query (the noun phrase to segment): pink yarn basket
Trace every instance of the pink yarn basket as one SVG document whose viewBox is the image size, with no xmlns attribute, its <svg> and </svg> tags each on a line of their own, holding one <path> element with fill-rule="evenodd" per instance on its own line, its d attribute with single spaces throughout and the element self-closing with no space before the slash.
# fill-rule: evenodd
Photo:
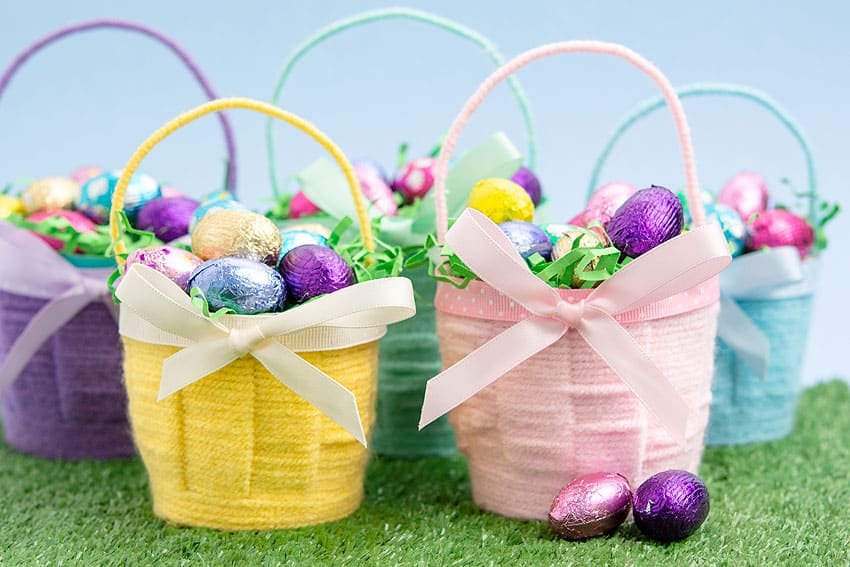
<svg viewBox="0 0 850 567">
<path fill-rule="evenodd" d="M 474 500 L 479 507 L 505 516 L 526 519 L 546 519 L 553 498 L 562 486 L 581 474 L 601 471 L 623 473 L 635 486 L 656 472 L 668 469 L 683 469 L 696 472 L 701 463 L 711 395 L 718 302 L 717 278 L 702 285 L 705 298 L 700 302 L 691 301 L 686 309 L 664 309 L 661 303 L 681 304 L 691 291 L 617 318 L 663 372 L 690 408 L 686 442 L 679 446 L 625 384 L 572 328 L 559 341 L 519 365 L 449 413 L 461 450 L 468 459 Z M 480 103 L 500 81 L 534 60 L 561 53 L 586 52 L 620 56 L 650 76 L 659 85 L 673 113 L 684 159 L 691 210 L 698 226 L 704 223 L 691 140 L 683 109 L 668 79 L 649 61 L 622 46 L 592 41 L 571 41 L 540 46 L 516 57 L 488 78 L 466 104 L 447 135 L 437 168 L 437 225 L 441 242 L 448 227 L 444 183 L 447 164 L 460 132 Z M 505 313 L 515 306 L 506 302 L 504 310 L 492 309 L 492 301 L 500 301 L 498 292 L 479 280 L 461 291 L 446 283 L 438 284 L 437 323 L 443 365 L 446 369 L 521 319 L 523 314 Z M 490 309 L 460 309 L 451 302 L 475 303 L 475 296 L 489 297 Z M 579 298 L 587 290 L 559 290 L 564 299 Z"/>
</svg>

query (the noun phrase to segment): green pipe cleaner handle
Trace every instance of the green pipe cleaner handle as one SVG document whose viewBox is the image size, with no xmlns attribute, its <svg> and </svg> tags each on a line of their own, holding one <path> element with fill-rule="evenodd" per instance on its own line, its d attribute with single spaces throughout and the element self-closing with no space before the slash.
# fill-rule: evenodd
<svg viewBox="0 0 850 567">
<path fill-rule="evenodd" d="M 323 28 L 296 48 L 285 63 L 276 84 L 272 99 L 273 104 L 279 105 L 283 87 L 297 62 L 308 52 L 326 40 L 349 29 L 375 22 L 396 19 L 410 20 L 430 25 L 466 39 L 480 47 L 498 68 L 505 63 L 505 59 L 494 45 L 486 38 L 477 32 L 458 23 L 426 12 L 400 7 L 393 7 L 364 12 L 338 21 Z M 512 77 L 507 80 L 522 113 L 527 134 L 528 150 L 528 166 L 533 170 L 536 165 L 536 142 L 532 114 L 526 96 L 517 80 Z M 270 179 L 275 195 L 281 194 L 275 161 L 275 145 L 274 120 L 268 119 L 266 130 L 266 137 Z"/>
<path fill-rule="evenodd" d="M 816 172 L 810 143 L 800 127 L 780 105 L 768 95 L 755 89 L 741 85 L 717 83 L 699 83 L 685 86 L 677 89 L 678 96 L 682 99 L 703 96 L 725 96 L 745 99 L 762 106 L 781 122 L 797 141 L 803 152 L 807 165 L 809 207 L 808 216 L 814 227 L 818 222 L 817 197 L 817 183 Z M 595 163 L 588 186 L 587 193 L 589 198 L 597 188 L 601 171 L 615 146 L 622 137 L 634 124 L 656 111 L 665 107 L 667 102 L 661 97 L 654 97 L 636 106 L 616 128 Z"/>
</svg>

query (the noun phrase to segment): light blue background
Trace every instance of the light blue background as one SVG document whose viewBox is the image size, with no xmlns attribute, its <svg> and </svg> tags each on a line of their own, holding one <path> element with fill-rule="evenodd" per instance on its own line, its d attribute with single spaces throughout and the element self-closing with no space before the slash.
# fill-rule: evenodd
<svg viewBox="0 0 850 567">
<path fill-rule="evenodd" d="M 545 42 L 570 39 L 599 39 L 624 43 L 655 61 L 677 85 L 695 81 L 741 82 L 772 93 L 801 122 L 815 145 L 823 197 L 847 202 L 850 81 L 850 46 L 846 34 L 850 4 L 836 1 L 590 2 L 495 1 L 465 2 L 442 0 L 407 4 L 458 20 L 489 36 L 508 56 Z M 166 120 L 202 101 L 200 91 L 169 52 L 138 36 L 112 31 L 91 33 L 59 43 L 30 61 L 0 103 L 0 180 L 67 173 L 83 163 L 120 168 L 140 141 Z M 357 29 L 324 45 L 302 61 L 285 92 L 285 107 L 315 121 L 353 157 L 370 156 L 391 165 L 399 141 L 410 141 L 414 152 L 426 152 L 445 130 L 467 96 L 492 69 L 487 59 L 464 40 L 411 22 L 393 22 Z M 0 61 L 8 61 L 31 41 L 66 23 L 107 16 L 133 19 L 158 28 L 187 48 L 222 94 L 269 99 L 279 69 L 290 50 L 322 25 L 365 9 L 393 4 L 374 2 L 178 2 L 161 0 L 131 3 L 79 0 L 72 2 L 4 2 L 1 11 Z M 540 148 L 540 172 L 546 191 L 565 220 L 580 208 L 592 163 L 614 125 L 634 103 L 657 93 L 653 83 L 622 62 L 584 55 L 539 62 L 519 74 L 536 114 Z M 803 186 L 803 161 L 793 140 L 762 110 L 744 102 L 724 99 L 687 101 L 703 184 L 713 189 L 745 167 L 763 174 L 786 202 L 778 179 L 786 175 Z M 807 381 L 850 374 L 847 340 L 850 210 L 830 227 L 832 246 L 825 258 L 806 372 Z M 144 163 L 143 170 L 199 195 L 219 185 L 223 148 L 216 120 L 206 119 L 167 141 Z M 681 187 L 683 180 L 671 120 L 661 113 L 637 127 L 616 152 L 603 178 Z M 270 192 L 261 118 L 240 111 L 232 115 L 237 134 L 242 197 L 252 205 L 263 206 Z M 460 146 L 469 146 L 500 128 L 521 146 L 525 142 L 520 116 L 506 88 L 500 87 L 473 120 Z M 315 145 L 287 129 L 278 158 L 283 173 L 294 173 L 320 155 Z"/>
</svg>

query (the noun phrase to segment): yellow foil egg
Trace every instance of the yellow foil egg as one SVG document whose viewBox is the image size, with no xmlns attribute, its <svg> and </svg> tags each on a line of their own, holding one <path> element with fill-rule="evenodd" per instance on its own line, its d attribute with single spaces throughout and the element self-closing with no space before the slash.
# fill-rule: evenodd
<svg viewBox="0 0 850 567">
<path fill-rule="evenodd" d="M 60 177 L 48 177 L 35 182 L 25 189 L 21 196 L 24 208 L 28 214 L 48 210 L 71 209 L 79 198 L 80 194 L 80 185 L 71 179 Z"/>
<path fill-rule="evenodd" d="M 603 247 L 605 243 L 601 237 L 594 233 L 587 230 L 575 228 L 571 228 L 562 235 L 553 246 L 552 257 L 553 262 L 567 254 L 575 248 L 596 248 Z M 571 284 L 572 288 L 580 288 L 583 282 L 578 276 L 578 274 L 574 274 Z M 594 257 L 585 269 L 591 271 L 596 269 L 598 265 L 598 258 Z"/>
<path fill-rule="evenodd" d="M 23 204 L 20 198 L 4 194 L 0 194 L 0 218 L 6 218 L 14 214 L 21 214 L 25 212 Z"/>
<path fill-rule="evenodd" d="M 479 211 L 498 224 L 509 221 L 519 221 L 532 222 L 534 215 L 534 205 L 529 195 L 522 187 L 510 180 L 498 178 L 488 178 L 480 181 L 473 187 L 468 200 L 467 206 Z"/>
<path fill-rule="evenodd" d="M 225 257 L 236 257 L 248 259 L 274 266 L 277 261 L 281 243 L 280 231 L 272 221 L 264 216 L 254 212 L 245 210 L 219 209 L 207 213 L 198 223 L 192 233 L 192 251 L 203 260 L 215 259 Z"/>
</svg>

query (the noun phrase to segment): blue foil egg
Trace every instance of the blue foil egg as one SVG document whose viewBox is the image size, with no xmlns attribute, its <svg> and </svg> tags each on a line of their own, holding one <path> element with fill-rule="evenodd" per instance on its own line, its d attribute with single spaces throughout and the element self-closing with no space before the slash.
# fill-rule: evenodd
<svg viewBox="0 0 850 567">
<path fill-rule="evenodd" d="M 202 202 L 195 210 L 190 221 L 189 233 L 193 232 L 198 222 L 208 213 L 215 210 L 247 210 L 247 207 L 241 203 L 229 197 L 227 198 L 217 198 Z M 224 195 L 230 195 L 225 192 Z"/>
<path fill-rule="evenodd" d="M 286 299 L 286 286 L 280 274 L 267 265 L 242 258 L 227 257 L 205 261 L 193 271 L 188 281 L 188 290 L 198 287 L 203 293 L 212 312 L 226 307 L 238 314 L 248 315 L 280 311 L 283 307 Z"/>
<path fill-rule="evenodd" d="M 692 218 L 691 216 L 687 198 L 687 192 L 684 189 L 676 194 L 682 205 L 685 224 L 686 226 L 690 226 L 692 222 Z M 714 204 L 715 200 L 714 196 L 709 191 L 702 189 L 700 193 L 703 205 L 707 208 Z"/>
<path fill-rule="evenodd" d="M 76 205 L 78 210 L 97 223 L 104 224 L 108 221 L 113 195 L 121 175 L 122 170 L 113 170 L 96 176 L 85 182 L 81 187 L 79 200 Z M 155 179 L 147 175 L 136 173 L 131 178 L 125 194 L 124 209 L 130 221 L 134 221 L 140 210 L 149 202 L 162 196 L 161 186 Z"/>
<path fill-rule="evenodd" d="M 545 230 L 530 222 L 518 221 L 508 221 L 497 225 L 512 243 L 523 258 L 527 259 L 536 253 L 541 255 L 544 259 L 550 260 L 552 252 L 552 238 Z"/>
<path fill-rule="evenodd" d="M 323 235 L 311 231 L 298 229 L 281 231 L 281 236 L 282 242 L 279 259 L 286 255 L 289 251 L 298 246 L 309 244 L 313 244 L 321 246 L 328 246 L 328 239 Z"/>
<path fill-rule="evenodd" d="M 706 206 L 706 213 L 708 222 L 711 222 L 720 226 L 729 245 L 730 254 L 734 257 L 740 255 L 744 250 L 747 237 L 747 232 L 746 225 L 738 213 L 731 207 L 718 203 Z"/>
</svg>

